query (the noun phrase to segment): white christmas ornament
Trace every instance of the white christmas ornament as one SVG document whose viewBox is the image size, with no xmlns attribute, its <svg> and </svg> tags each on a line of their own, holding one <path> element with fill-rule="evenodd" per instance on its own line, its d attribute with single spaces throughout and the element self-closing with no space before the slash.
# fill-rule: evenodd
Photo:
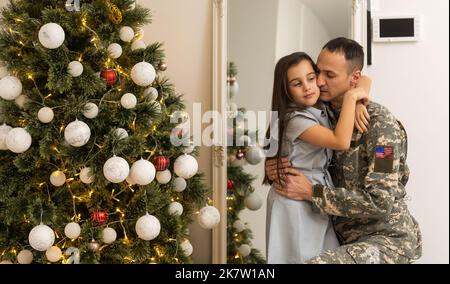
<svg viewBox="0 0 450 284">
<path fill-rule="evenodd" d="M 136 184 L 144 186 L 149 184 L 154 180 L 156 172 L 156 170 L 153 164 L 146 160 L 142 159 L 138 161 L 137 161 L 133 164 L 131 168 L 130 173 L 132 179 Z"/>
<path fill-rule="evenodd" d="M 146 45 L 144 41 L 142 40 L 137 40 L 133 41 L 133 42 L 131 46 L 132 51 L 138 50 L 141 49 L 145 49 L 146 47 Z"/>
<path fill-rule="evenodd" d="M 246 244 L 242 244 L 238 249 L 239 252 L 242 257 L 248 257 L 246 256 L 250 255 L 251 251 L 251 247 L 250 246 Z"/>
<path fill-rule="evenodd" d="M 121 105 L 126 109 L 132 109 L 136 106 L 137 102 L 137 99 L 134 94 L 130 93 L 125 93 L 121 98 Z"/>
<path fill-rule="evenodd" d="M 45 251 L 52 246 L 55 240 L 55 235 L 53 231 L 50 227 L 45 225 L 41 223 L 40 225 L 36 226 L 30 231 L 28 239 L 30 244 L 31 245 L 33 249 L 40 251 Z"/>
<path fill-rule="evenodd" d="M 24 109 L 25 106 L 29 101 L 30 100 L 28 96 L 24 95 L 19 95 L 15 100 L 15 102 L 18 107 L 22 109 Z"/>
<path fill-rule="evenodd" d="M 247 160 L 249 164 L 253 165 L 257 165 L 258 164 L 262 161 L 264 157 L 264 153 L 262 149 L 261 148 L 257 146 L 252 146 L 254 147 L 250 147 L 248 151 L 246 153 L 245 159 Z"/>
<path fill-rule="evenodd" d="M 48 107 L 42 107 L 38 112 L 38 118 L 41 122 L 46 124 L 51 122 L 52 121 L 54 117 L 54 113 L 52 109 Z"/>
<path fill-rule="evenodd" d="M 239 233 L 245 230 L 246 228 L 245 224 L 240 220 L 236 220 L 233 224 L 233 228 L 235 229 L 237 233 Z"/>
<path fill-rule="evenodd" d="M 156 178 L 159 184 L 165 184 L 169 183 L 172 177 L 172 175 L 170 171 L 166 169 L 167 170 L 162 171 L 158 171 L 156 174 Z"/>
<path fill-rule="evenodd" d="M 253 192 L 244 199 L 244 202 L 247 208 L 253 211 L 255 211 L 261 208 L 262 204 L 262 200 L 260 196 L 257 193 Z"/>
<path fill-rule="evenodd" d="M 121 28 L 119 32 L 120 34 L 120 39 L 125 42 L 129 42 L 134 38 L 135 34 L 132 28 L 128 26 L 125 26 Z"/>
<path fill-rule="evenodd" d="M 131 71 L 131 77 L 134 83 L 142 87 L 146 87 L 152 84 L 156 77 L 156 72 L 154 68 L 150 63 L 145 62 L 141 62 L 134 65 L 134 66 Z"/>
<path fill-rule="evenodd" d="M 89 184 L 93 182 L 94 180 L 94 176 L 93 178 L 92 172 L 90 167 L 85 167 L 87 168 L 83 168 L 80 172 L 80 180 L 85 184 Z"/>
<path fill-rule="evenodd" d="M 86 118 L 91 119 L 93 119 L 97 117 L 99 112 L 99 109 L 97 105 L 93 103 L 87 103 L 84 108 L 84 110 L 83 114 Z"/>
<path fill-rule="evenodd" d="M 186 256 L 190 256 L 193 252 L 193 247 L 189 240 L 186 239 L 182 242 L 181 242 L 180 246 L 185 255 Z"/>
<path fill-rule="evenodd" d="M 20 80 L 17 77 L 13 76 L 6 76 L 0 80 L 0 97 L 4 99 L 5 100 L 11 101 L 16 99 L 22 92 L 22 84 Z"/>
<path fill-rule="evenodd" d="M 159 95 L 157 89 L 153 87 L 148 87 L 148 88 L 144 90 L 143 94 L 143 98 L 151 102 L 156 100 L 157 99 Z"/>
<path fill-rule="evenodd" d="M 240 136 L 237 140 L 237 144 L 238 142 L 237 146 L 248 146 L 252 144 L 252 141 L 250 137 L 246 135 L 244 135 Z"/>
<path fill-rule="evenodd" d="M 65 128 L 64 135 L 66 142 L 72 146 L 76 147 L 80 147 L 83 146 L 88 143 L 89 140 L 91 135 L 91 131 L 88 125 L 82 121 L 77 120 L 72 122 Z"/>
<path fill-rule="evenodd" d="M 81 233 L 81 228 L 79 224 L 74 222 L 73 222 L 66 224 L 64 231 L 65 235 L 70 239 L 75 239 L 79 237 Z"/>
<path fill-rule="evenodd" d="M 32 138 L 30 134 L 23 128 L 15 128 L 11 130 L 10 130 L 7 135 L 5 141 L 8 148 L 10 150 L 15 153 L 20 154 L 18 153 L 23 153 L 29 149 L 32 143 Z"/>
<path fill-rule="evenodd" d="M 238 94 L 239 90 L 239 86 L 238 82 L 234 82 L 233 85 L 229 85 L 229 86 L 228 90 L 229 94 L 230 97 L 234 97 Z"/>
<path fill-rule="evenodd" d="M 198 163 L 196 159 L 193 156 L 185 154 L 186 155 L 179 156 L 176 160 L 174 164 L 174 170 L 178 177 L 183 177 L 184 179 L 188 179 L 192 177 L 197 173 L 198 169 Z"/>
<path fill-rule="evenodd" d="M 13 128 L 5 124 L 4 124 L 0 126 L 0 150 L 9 150 L 7 145 L 6 142 L 6 138 L 10 130 Z"/>
<path fill-rule="evenodd" d="M 0 262 L 0 264 L 12 264 L 14 263 L 9 260 L 4 260 Z"/>
<path fill-rule="evenodd" d="M 84 69 L 82 64 L 78 61 L 73 61 L 69 63 L 68 68 L 68 73 L 73 77 L 78 77 L 82 74 Z"/>
<path fill-rule="evenodd" d="M 159 220 L 155 217 L 154 216 L 147 213 L 146 215 L 139 218 L 135 226 L 135 228 L 136 232 L 141 239 L 148 241 L 155 239 L 159 234 L 161 229 L 161 226 Z"/>
<path fill-rule="evenodd" d="M 65 39 L 65 33 L 63 29 L 59 24 L 53 23 L 47 23 L 40 28 L 39 33 L 39 40 L 41 44 L 45 47 L 49 49 L 55 49 L 61 46 L 63 43 Z"/>
<path fill-rule="evenodd" d="M 125 129 L 121 128 L 117 128 L 115 131 L 115 133 L 116 137 L 120 140 L 127 138 L 129 135 L 128 133 Z"/>
<path fill-rule="evenodd" d="M 108 46 L 108 53 L 111 58 L 115 59 L 119 58 L 122 54 L 123 51 L 121 46 L 117 43 L 113 43 Z"/>
<path fill-rule="evenodd" d="M 230 103 L 228 106 L 228 115 L 227 113 L 228 118 L 232 118 L 230 119 L 237 117 L 239 111 L 238 110 L 238 106 L 234 103 Z"/>
<path fill-rule="evenodd" d="M 169 207 L 168 211 L 170 215 L 179 216 L 181 216 L 183 212 L 183 205 L 178 202 L 172 202 L 169 206 Z"/>
<path fill-rule="evenodd" d="M 106 227 L 108 228 L 103 229 L 102 234 L 102 239 L 104 243 L 109 244 L 113 243 L 116 239 L 117 238 L 117 234 L 115 230 L 112 228 Z"/>
<path fill-rule="evenodd" d="M 152 106 L 156 114 L 160 114 L 162 110 L 162 107 L 160 103 L 156 101 L 154 101 L 153 103 L 152 101 Z"/>
<path fill-rule="evenodd" d="M 186 189 L 187 185 L 187 183 L 185 179 L 181 177 L 178 177 L 174 179 L 173 184 L 173 190 L 177 192 L 182 192 Z"/>
<path fill-rule="evenodd" d="M 46 251 L 46 255 L 47 259 L 51 262 L 56 262 L 60 260 L 62 255 L 62 252 L 60 248 L 56 246 L 53 246 Z"/>
<path fill-rule="evenodd" d="M 135 185 L 136 184 L 132 178 L 130 174 L 126 179 L 126 182 L 130 185 Z"/>
<path fill-rule="evenodd" d="M 213 206 L 206 206 L 201 209 L 198 216 L 198 222 L 200 226 L 206 229 L 211 229 L 217 225 L 220 221 L 220 214 L 217 208 Z"/>
<path fill-rule="evenodd" d="M 31 264 L 31 263 L 33 260 L 33 255 L 31 251 L 26 249 L 21 251 L 20 251 L 18 255 L 17 256 L 17 260 L 19 264 Z"/>
<path fill-rule="evenodd" d="M 103 170 L 104 175 L 107 180 L 113 183 L 120 183 L 124 181 L 128 176 L 130 172 L 130 168 L 128 162 L 124 159 L 120 157 L 115 156 L 109 159 L 108 159 L 104 165 Z"/>
<path fill-rule="evenodd" d="M 59 187 L 65 184 L 66 180 L 66 175 L 61 171 L 55 171 L 51 174 L 50 179 L 51 184 L 55 186 L 55 187 Z"/>
</svg>

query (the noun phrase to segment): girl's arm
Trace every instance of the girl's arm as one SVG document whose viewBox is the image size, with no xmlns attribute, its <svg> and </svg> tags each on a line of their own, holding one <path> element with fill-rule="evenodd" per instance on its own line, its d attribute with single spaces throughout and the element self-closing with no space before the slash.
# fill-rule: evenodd
<svg viewBox="0 0 450 284">
<path fill-rule="evenodd" d="M 303 132 L 299 137 L 299 139 L 318 146 L 335 150 L 346 150 L 350 147 L 351 139 L 353 133 L 355 117 L 355 110 L 356 102 L 363 99 L 367 99 L 367 93 L 361 88 L 356 88 L 349 91 L 344 95 L 342 107 L 340 116 L 334 131 L 320 125 L 316 125 Z"/>
<path fill-rule="evenodd" d="M 370 117 L 366 108 L 369 102 L 369 99 L 366 100 L 358 101 L 356 105 L 355 118 L 355 126 L 358 131 L 362 133 L 367 132 L 370 122 Z M 372 82 L 370 78 L 366 76 L 362 76 L 359 81 L 356 87 L 361 87 L 370 97 L 371 84 Z"/>
</svg>

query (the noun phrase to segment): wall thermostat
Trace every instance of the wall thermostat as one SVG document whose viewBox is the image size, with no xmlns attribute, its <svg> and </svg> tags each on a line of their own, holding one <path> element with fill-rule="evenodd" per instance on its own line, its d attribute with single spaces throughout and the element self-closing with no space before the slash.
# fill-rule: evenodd
<svg viewBox="0 0 450 284">
<path fill-rule="evenodd" d="M 378 16 L 373 18 L 373 42 L 397 42 L 414 41 L 418 41 L 420 36 L 420 20 L 419 16 Z"/>
</svg>

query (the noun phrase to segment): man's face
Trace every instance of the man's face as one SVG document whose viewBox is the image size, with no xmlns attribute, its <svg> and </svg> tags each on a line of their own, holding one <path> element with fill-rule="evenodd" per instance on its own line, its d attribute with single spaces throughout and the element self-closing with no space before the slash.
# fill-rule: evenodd
<svg viewBox="0 0 450 284">
<path fill-rule="evenodd" d="M 318 58 L 317 65 L 320 70 L 320 73 L 317 82 L 321 92 L 320 99 L 323 101 L 332 103 L 339 106 L 342 104 L 342 97 L 346 92 L 352 88 L 353 81 L 352 80 L 352 74 L 349 74 L 348 69 L 347 62 L 344 54 L 338 53 L 333 53 L 325 49 L 320 54 Z"/>
</svg>

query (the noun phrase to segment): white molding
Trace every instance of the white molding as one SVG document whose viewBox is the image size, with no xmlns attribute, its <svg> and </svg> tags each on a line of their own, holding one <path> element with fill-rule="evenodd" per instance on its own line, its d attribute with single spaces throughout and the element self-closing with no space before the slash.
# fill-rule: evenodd
<svg viewBox="0 0 450 284">
<path fill-rule="evenodd" d="M 226 154 L 227 156 L 226 137 L 227 122 L 224 118 L 215 133 L 216 143 L 213 147 L 212 160 L 212 176 L 213 204 L 217 207 L 221 214 L 221 220 L 218 226 L 213 229 L 212 244 L 212 260 L 213 264 L 225 264 L 227 260 L 227 212 L 226 193 L 227 171 L 227 165 Z M 214 0 L 213 5 L 213 96 L 212 100 L 213 106 L 213 110 L 219 112 L 222 116 L 226 115 L 227 93 L 226 85 L 227 75 L 227 23 L 226 18 L 227 4 L 227 0 Z"/>
<path fill-rule="evenodd" d="M 351 32 L 352 30 L 351 37 L 363 46 L 365 54 L 367 54 L 367 0 L 353 0 L 352 5 L 352 9 Z M 367 66 L 367 55 L 365 58 L 365 66 Z"/>
</svg>

